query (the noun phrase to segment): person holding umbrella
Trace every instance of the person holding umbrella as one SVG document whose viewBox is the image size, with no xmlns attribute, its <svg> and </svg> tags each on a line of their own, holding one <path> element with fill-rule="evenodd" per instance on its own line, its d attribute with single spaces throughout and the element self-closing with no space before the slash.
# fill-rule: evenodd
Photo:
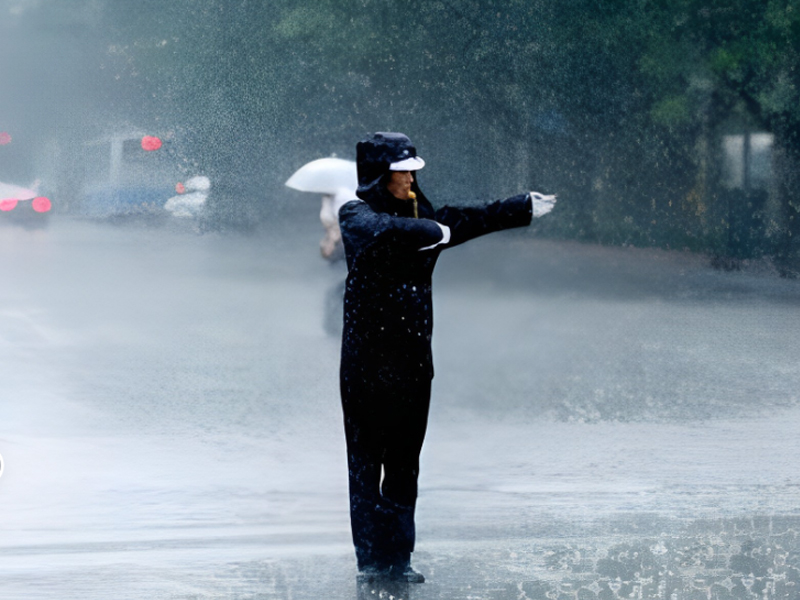
<svg viewBox="0 0 800 600">
<path fill-rule="evenodd" d="M 415 543 L 415 513 L 420 454 L 427 425 L 433 369 L 431 345 L 433 321 L 431 287 L 433 269 L 441 251 L 488 233 L 523 226 L 551 211 L 557 198 L 532 192 L 477 207 L 445 207 L 435 210 L 420 189 L 414 173 L 426 165 L 407 136 L 400 133 L 375 133 L 357 144 L 358 199 L 344 204 L 338 213 L 348 271 L 345 289 L 340 374 L 340 385 L 348 459 L 351 529 L 361 582 L 383 577 L 419 584 L 425 578 L 410 566 Z"/>
<path fill-rule="evenodd" d="M 333 156 L 312 161 L 302 166 L 285 182 L 286 186 L 300 191 L 318 193 L 322 194 L 320 220 L 326 233 L 320 242 L 320 251 L 323 258 L 335 263 L 344 257 L 338 220 L 338 212 L 341 206 L 354 197 L 357 184 L 356 166 L 354 162 Z"/>
</svg>

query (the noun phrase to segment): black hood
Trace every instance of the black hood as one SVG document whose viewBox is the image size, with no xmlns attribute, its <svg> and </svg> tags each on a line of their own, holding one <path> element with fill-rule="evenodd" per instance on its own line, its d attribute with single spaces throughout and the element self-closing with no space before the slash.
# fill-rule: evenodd
<svg viewBox="0 0 800 600">
<path fill-rule="evenodd" d="M 389 167 L 393 163 L 417 156 L 416 149 L 409 138 L 401 133 L 379 132 L 357 143 L 356 157 L 358 176 L 357 197 L 364 199 L 380 185 L 381 179 L 389 173 Z"/>
</svg>

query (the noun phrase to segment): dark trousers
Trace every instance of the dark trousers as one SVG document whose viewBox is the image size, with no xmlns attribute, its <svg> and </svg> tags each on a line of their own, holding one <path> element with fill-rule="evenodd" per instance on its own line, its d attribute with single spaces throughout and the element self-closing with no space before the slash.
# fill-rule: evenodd
<svg viewBox="0 0 800 600">
<path fill-rule="evenodd" d="M 430 400 L 431 380 L 428 372 L 376 374 L 375 380 L 364 381 L 363 377 L 349 375 L 345 367 L 342 371 L 341 389 L 348 457 L 351 527 L 359 569 L 374 567 L 381 569 L 408 562 L 415 543 L 414 517 L 419 469 L 419 458 L 427 425 Z"/>
</svg>

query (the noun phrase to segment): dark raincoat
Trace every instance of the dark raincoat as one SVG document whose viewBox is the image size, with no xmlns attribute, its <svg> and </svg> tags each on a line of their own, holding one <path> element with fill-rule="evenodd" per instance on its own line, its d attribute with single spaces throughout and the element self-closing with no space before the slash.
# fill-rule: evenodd
<svg viewBox="0 0 800 600">
<path fill-rule="evenodd" d="M 442 250 L 491 232 L 530 224 L 532 216 L 532 205 L 527 193 L 483 206 L 433 208 L 414 181 L 411 189 L 416 193 L 418 219 L 414 215 L 413 201 L 396 199 L 385 188 L 390 162 L 381 153 L 380 143 L 399 144 L 401 149 L 415 151 L 403 134 L 377 134 L 384 137 L 366 148 L 359 144 L 359 198 L 342 206 L 339 215 L 348 268 L 344 304 L 344 318 L 340 378 L 348 452 L 351 522 L 359 568 L 382 568 L 407 562 L 414 547 L 414 511 L 416 502 L 419 457 L 426 429 L 433 371 L 431 344 L 433 325 L 431 286 L 433 269 Z M 442 244 L 443 230 L 437 223 L 450 227 L 450 241 Z"/>
</svg>

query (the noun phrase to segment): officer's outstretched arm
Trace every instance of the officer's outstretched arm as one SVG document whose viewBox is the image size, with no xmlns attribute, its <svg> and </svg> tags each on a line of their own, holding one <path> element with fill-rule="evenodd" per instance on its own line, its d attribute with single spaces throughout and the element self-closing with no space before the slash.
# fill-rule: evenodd
<svg viewBox="0 0 800 600">
<path fill-rule="evenodd" d="M 522 194 L 504 200 L 500 200 L 481 206 L 470 206 L 460 207 L 446 206 L 436 211 L 436 221 L 449 227 L 451 232 L 451 239 L 448 245 L 453 246 L 463 243 L 471 239 L 496 231 L 529 225 L 533 216 L 532 200 L 529 194 Z"/>
</svg>

